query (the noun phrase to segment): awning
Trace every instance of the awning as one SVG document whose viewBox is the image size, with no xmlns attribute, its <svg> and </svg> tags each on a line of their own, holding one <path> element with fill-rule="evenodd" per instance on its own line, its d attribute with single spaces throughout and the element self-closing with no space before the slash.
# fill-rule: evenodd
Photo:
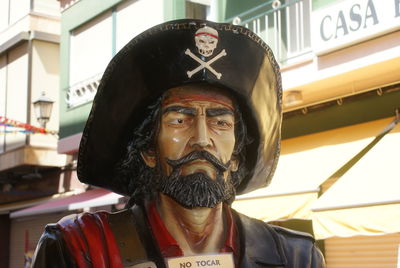
<svg viewBox="0 0 400 268">
<path fill-rule="evenodd" d="M 92 207 L 96 207 L 108 205 L 117 204 L 123 196 L 109 191 L 104 189 L 99 188 L 99 189 L 90 190 L 79 194 L 63 198 L 52 200 L 42 204 L 10 213 L 10 218 L 17 218 L 27 216 L 43 214 L 83 209 Z"/>
<path fill-rule="evenodd" d="M 343 129 L 328 131 L 282 141 L 282 152 L 274 178 L 269 186 L 244 195 L 238 196 L 232 206 L 238 211 L 247 215 L 264 221 L 268 221 L 284 219 L 311 219 L 311 204 L 318 198 L 319 186 L 339 168 L 369 143 L 374 138 L 360 139 L 356 134 L 351 137 L 343 135 L 346 133 L 354 133 L 346 128 Z"/>
<path fill-rule="evenodd" d="M 78 193 L 71 191 L 69 192 L 61 193 L 39 198 L 9 203 L 3 204 L 0 205 L 0 215 L 4 214 L 8 214 L 13 211 L 18 210 L 37 205 L 50 201 L 53 199 L 59 199 L 57 198 L 67 197 Z"/>
<path fill-rule="evenodd" d="M 346 237 L 357 235 L 372 235 L 388 233 L 400 232 L 400 124 L 398 124 L 387 134 L 373 147 L 329 189 L 312 205 L 313 215 L 313 225 L 315 236 L 319 239 L 325 239 L 333 236 Z"/>
<path fill-rule="evenodd" d="M 270 196 L 266 195 L 262 195 L 258 197 L 252 197 L 246 196 L 245 198 L 241 197 L 237 197 L 235 202 L 231 205 L 234 209 L 246 215 L 266 222 L 284 219 L 311 219 L 311 206 L 318 196 L 318 192 L 307 192 L 305 193 L 299 193 L 295 194 Z"/>
</svg>

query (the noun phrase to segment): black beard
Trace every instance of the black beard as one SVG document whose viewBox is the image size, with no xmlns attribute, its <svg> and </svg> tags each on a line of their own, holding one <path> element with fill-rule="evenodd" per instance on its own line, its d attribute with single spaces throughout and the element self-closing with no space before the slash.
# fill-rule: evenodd
<svg viewBox="0 0 400 268">
<path fill-rule="evenodd" d="M 202 173 L 196 173 L 185 176 L 180 176 L 180 170 L 175 170 L 170 176 L 161 178 L 159 191 L 170 197 L 184 207 L 191 209 L 197 207 L 205 207 L 212 208 L 222 202 L 227 201 L 233 198 L 235 194 L 235 189 L 229 178 L 227 183 L 221 174 L 218 174 L 216 179 L 214 180 Z"/>
</svg>

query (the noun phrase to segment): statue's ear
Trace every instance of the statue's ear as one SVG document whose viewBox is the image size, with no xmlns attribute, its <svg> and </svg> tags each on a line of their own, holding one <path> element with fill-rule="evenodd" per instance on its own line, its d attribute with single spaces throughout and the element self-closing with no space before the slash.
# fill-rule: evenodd
<svg viewBox="0 0 400 268">
<path fill-rule="evenodd" d="M 144 161 L 148 167 L 153 168 L 156 166 L 156 156 L 155 151 L 154 151 L 150 149 L 148 151 L 142 152 L 141 151 L 141 156 Z"/>
</svg>

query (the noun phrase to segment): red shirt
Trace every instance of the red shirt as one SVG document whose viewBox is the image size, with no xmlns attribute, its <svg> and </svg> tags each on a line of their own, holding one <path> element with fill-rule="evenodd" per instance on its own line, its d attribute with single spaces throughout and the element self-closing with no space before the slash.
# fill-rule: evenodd
<svg viewBox="0 0 400 268">
<path fill-rule="evenodd" d="M 183 256 L 183 252 L 176 240 L 170 234 L 164 224 L 156 208 L 156 202 L 152 202 L 148 207 L 148 219 L 150 223 L 153 233 L 158 243 L 158 245 L 162 254 L 165 258 L 175 257 L 179 257 Z M 237 243 L 237 229 L 235 224 L 234 224 L 231 211 L 228 206 L 224 203 L 224 211 L 226 216 L 228 229 L 226 239 L 224 246 L 220 250 L 221 253 L 226 252 L 232 252 L 236 263 L 238 259 L 239 253 Z"/>
</svg>

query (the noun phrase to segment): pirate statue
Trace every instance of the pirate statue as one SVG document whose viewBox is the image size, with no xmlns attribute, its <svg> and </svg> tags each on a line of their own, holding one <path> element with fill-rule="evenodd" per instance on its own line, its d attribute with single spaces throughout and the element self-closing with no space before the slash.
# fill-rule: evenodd
<svg viewBox="0 0 400 268">
<path fill-rule="evenodd" d="M 103 76 L 82 136 L 79 152 L 77 173 L 82 182 L 109 189 L 130 197 L 128 209 L 115 213 L 99 212 L 74 215 L 46 227 L 35 254 L 33 267 L 179 267 L 296 267 L 301 268 L 324 267 L 324 261 L 311 236 L 267 224 L 234 211 L 230 206 L 237 194 L 242 194 L 267 185 L 272 178 L 279 156 L 281 117 L 281 80 L 278 66 L 269 47 L 256 35 L 244 27 L 199 20 L 177 20 L 156 26 L 144 32 L 129 42 L 111 61 Z"/>
</svg>

